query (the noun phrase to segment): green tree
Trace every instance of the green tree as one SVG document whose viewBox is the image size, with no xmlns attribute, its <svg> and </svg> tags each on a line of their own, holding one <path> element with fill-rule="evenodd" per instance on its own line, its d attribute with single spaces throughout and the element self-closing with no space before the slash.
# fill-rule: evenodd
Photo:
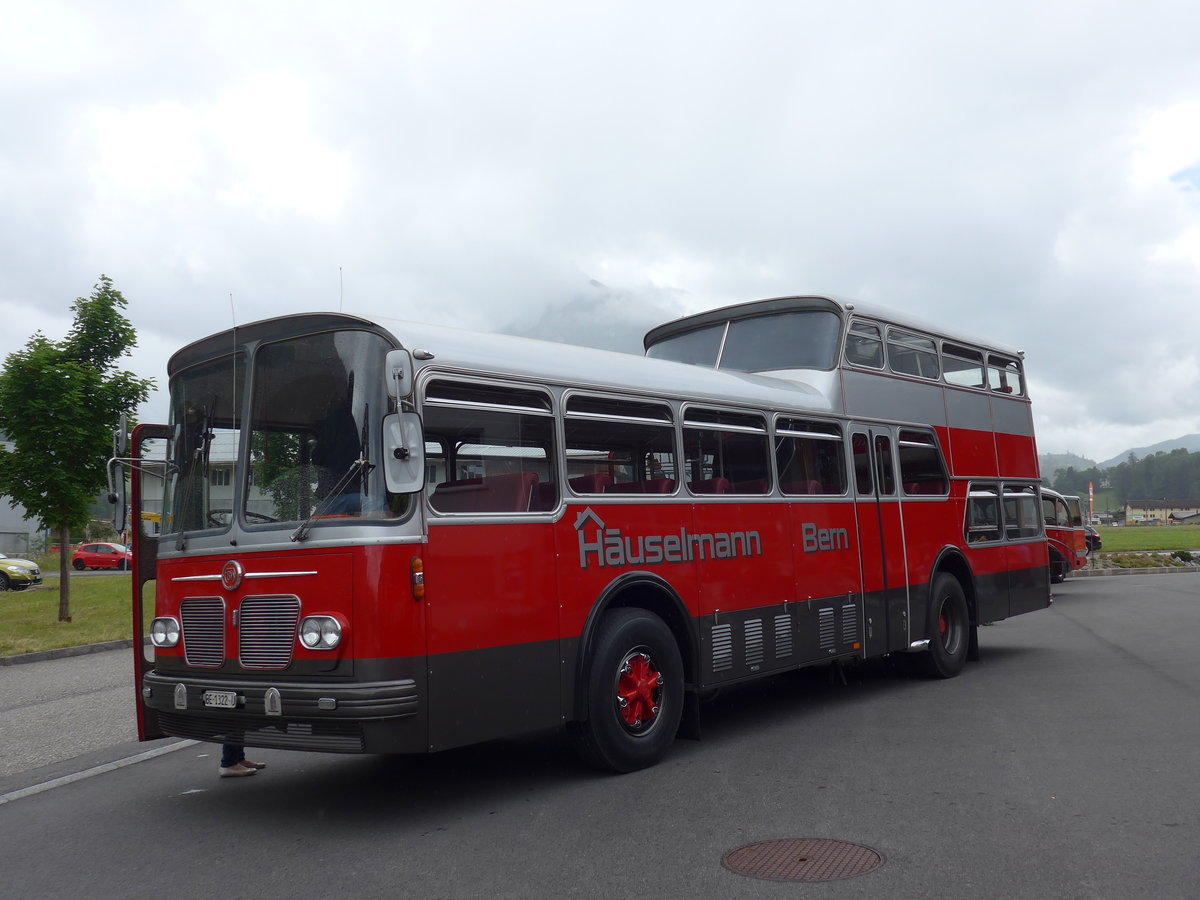
<svg viewBox="0 0 1200 900">
<path fill-rule="evenodd" d="M 148 396 L 154 382 L 115 368 L 136 344 L 136 331 L 122 313 L 127 301 L 104 274 L 88 298 L 77 298 L 72 307 L 75 323 L 63 341 L 53 342 L 36 332 L 24 349 L 8 355 L 0 372 L 0 430 L 12 444 L 11 450 L 0 447 L 0 493 L 13 498 L 58 535 L 61 548 L 59 621 L 70 622 L 69 546 L 71 530 L 85 525 L 92 500 L 106 486 L 106 463 L 113 433 L 123 412 L 129 414 Z"/>
</svg>

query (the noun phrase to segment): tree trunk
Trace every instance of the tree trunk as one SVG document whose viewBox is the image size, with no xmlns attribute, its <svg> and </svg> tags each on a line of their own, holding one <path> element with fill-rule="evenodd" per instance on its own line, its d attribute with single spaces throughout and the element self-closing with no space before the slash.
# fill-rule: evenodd
<svg viewBox="0 0 1200 900">
<path fill-rule="evenodd" d="M 60 580 L 60 593 L 58 621 L 68 623 L 72 621 L 70 613 L 70 527 L 62 524 L 59 529 L 60 558 L 59 562 Z"/>
</svg>

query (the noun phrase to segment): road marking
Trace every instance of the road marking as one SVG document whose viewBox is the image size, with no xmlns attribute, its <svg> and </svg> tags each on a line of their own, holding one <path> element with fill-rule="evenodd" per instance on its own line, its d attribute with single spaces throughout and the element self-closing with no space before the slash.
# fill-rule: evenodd
<svg viewBox="0 0 1200 900">
<path fill-rule="evenodd" d="M 79 772 L 64 776 L 39 784 L 0 795 L 0 805 L 106 773 L 188 747 L 195 745 L 199 742 L 192 740 L 183 740 L 172 744 L 150 750 L 122 759 L 107 763 Z"/>
</svg>

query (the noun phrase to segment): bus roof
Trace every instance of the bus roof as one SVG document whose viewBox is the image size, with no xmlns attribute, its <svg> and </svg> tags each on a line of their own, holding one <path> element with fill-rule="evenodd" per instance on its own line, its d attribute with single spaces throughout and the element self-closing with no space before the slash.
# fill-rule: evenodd
<svg viewBox="0 0 1200 900">
<path fill-rule="evenodd" d="M 326 312 L 297 314 L 253 322 L 200 339 L 175 352 L 168 364 L 169 377 L 192 365 L 230 353 L 236 345 L 279 340 L 310 333 L 341 328 L 372 331 L 388 338 L 396 347 L 426 352 L 415 359 L 416 365 L 479 375 L 565 385 L 602 391 L 607 390 L 703 400 L 709 402 L 831 413 L 837 409 L 833 399 L 810 385 L 764 375 L 722 371 L 624 353 L 501 334 L 495 334 L 387 318 Z"/>
<path fill-rule="evenodd" d="M 667 338 L 701 327 L 733 319 L 747 318 L 791 310 L 826 309 L 836 312 L 845 320 L 851 315 L 860 315 L 961 343 L 992 350 L 1017 358 L 1023 358 L 1023 351 L 992 340 L 949 329 L 912 315 L 883 307 L 831 294 L 778 297 L 735 304 L 679 318 L 653 328 L 644 336 L 643 343 L 646 349 Z"/>
</svg>

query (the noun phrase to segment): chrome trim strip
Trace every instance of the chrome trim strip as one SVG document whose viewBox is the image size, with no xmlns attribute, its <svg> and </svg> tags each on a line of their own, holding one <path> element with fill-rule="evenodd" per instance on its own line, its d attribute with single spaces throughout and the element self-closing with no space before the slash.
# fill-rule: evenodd
<svg viewBox="0 0 1200 900">
<path fill-rule="evenodd" d="M 258 579 L 276 577 L 287 577 L 314 576 L 320 573 L 316 571 L 289 571 L 285 572 L 268 572 L 246 573 L 243 579 Z M 172 582 L 208 582 L 221 580 L 221 575 L 217 574 L 210 575 L 184 576 L 172 577 Z"/>
</svg>

